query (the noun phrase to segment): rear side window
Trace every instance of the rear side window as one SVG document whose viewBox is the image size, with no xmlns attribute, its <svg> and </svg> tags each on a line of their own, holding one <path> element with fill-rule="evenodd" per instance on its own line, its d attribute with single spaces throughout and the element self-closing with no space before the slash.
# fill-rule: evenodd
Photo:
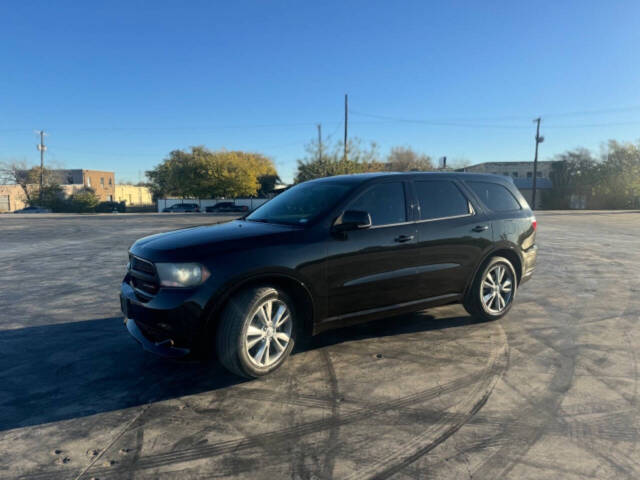
<svg viewBox="0 0 640 480">
<path fill-rule="evenodd" d="M 404 189 L 403 184 L 399 182 L 385 183 L 375 185 L 370 188 L 347 207 L 347 210 L 367 211 L 371 217 L 373 226 L 385 225 L 406 222 L 406 215 Z"/>
<path fill-rule="evenodd" d="M 485 205 L 493 211 L 507 211 L 520 210 L 521 206 L 511 192 L 505 187 L 499 184 L 489 182 L 467 181 L 467 185 L 471 188 Z"/>
<path fill-rule="evenodd" d="M 420 208 L 421 220 L 434 219 L 470 214 L 469 204 L 467 200 L 455 184 L 450 181 L 438 180 L 428 181 L 416 181 L 414 184 L 417 198 Z"/>
</svg>

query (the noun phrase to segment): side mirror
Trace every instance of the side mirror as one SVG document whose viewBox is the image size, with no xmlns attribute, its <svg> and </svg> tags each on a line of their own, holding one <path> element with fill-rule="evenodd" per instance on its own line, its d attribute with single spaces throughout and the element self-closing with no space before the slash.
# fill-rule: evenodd
<svg viewBox="0 0 640 480">
<path fill-rule="evenodd" d="M 345 231 L 370 228 L 372 224 L 371 217 L 369 213 L 365 211 L 360 211 L 350 210 L 344 212 L 335 222 L 333 227 L 334 231 Z"/>
</svg>

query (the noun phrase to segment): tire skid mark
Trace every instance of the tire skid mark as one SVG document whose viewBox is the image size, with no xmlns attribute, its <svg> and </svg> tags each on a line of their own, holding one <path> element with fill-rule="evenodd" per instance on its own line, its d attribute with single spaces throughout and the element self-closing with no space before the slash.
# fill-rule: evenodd
<svg viewBox="0 0 640 480">
<path fill-rule="evenodd" d="M 638 469 L 638 463 L 631 457 L 635 452 L 635 448 L 637 444 L 638 435 L 637 422 L 637 407 L 638 403 L 637 398 L 639 377 L 637 357 L 635 349 L 631 340 L 629 330 L 624 330 L 624 336 L 625 344 L 633 362 L 633 391 L 632 398 L 630 402 L 632 407 L 633 420 L 632 424 L 633 438 L 629 450 L 626 454 L 624 460 L 627 465 L 630 463 Z M 635 314 L 632 308 L 632 303 L 628 298 L 625 310 L 621 315 L 622 319 L 628 316 L 635 316 L 636 320 L 640 315 Z M 620 465 L 620 460 L 617 447 L 611 450 L 617 455 L 616 461 Z M 596 476 L 601 468 L 600 466 L 593 471 Z M 619 431 L 618 433 L 615 440 L 620 441 Z M 625 425 L 627 425 L 628 419 L 626 419 Z"/>
<path fill-rule="evenodd" d="M 258 448 L 266 442 L 277 444 L 284 443 L 308 435 L 329 429 L 335 425 L 342 426 L 388 412 L 426 402 L 443 394 L 454 392 L 468 386 L 477 380 L 477 374 L 471 374 L 437 386 L 403 397 L 363 408 L 332 418 L 319 420 L 259 435 L 251 436 L 235 440 L 231 440 L 148 456 L 140 458 L 135 466 L 136 470 L 158 468 L 175 463 L 197 460 L 230 453 L 237 453 L 243 450 Z M 91 470 L 92 475 L 102 478 L 118 478 L 131 467 L 123 465 L 115 468 L 97 468 Z M 43 471 L 24 477 L 31 479 L 47 479 L 54 478 L 60 472 L 52 471 Z"/>
<path fill-rule="evenodd" d="M 437 447 L 454 434 L 475 416 L 486 403 L 498 381 L 507 368 L 509 355 L 509 347 L 506 335 L 501 326 L 497 324 L 500 341 L 496 347 L 492 348 L 485 368 L 480 377 L 475 383 L 472 390 L 465 398 L 458 402 L 453 412 L 447 412 L 433 425 L 424 432 L 405 444 L 400 448 L 365 469 L 352 474 L 346 479 L 355 480 L 364 478 L 381 479 L 386 479 L 397 473 Z"/>
<path fill-rule="evenodd" d="M 338 445 L 340 426 L 337 422 L 330 428 L 325 451 L 325 458 L 323 470 L 323 474 L 324 478 L 333 478 L 333 474 L 336 456 L 338 452 Z M 331 418 L 339 418 L 339 395 L 338 384 L 335 370 L 328 349 L 322 349 L 321 353 L 326 367 L 331 396 Z"/>
<path fill-rule="evenodd" d="M 601 449 L 596 448 L 582 440 L 581 436 L 572 437 L 570 433 L 577 433 L 575 429 L 562 418 L 558 416 L 560 402 L 570 387 L 575 371 L 576 357 L 582 352 L 575 341 L 576 329 L 580 325 L 568 321 L 566 326 L 561 329 L 567 331 L 572 335 L 565 335 L 560 338 L 572 340 L 572 347 L 560 348 L 544 337 L 533 331 L 529 331 L 530 337 L 559 354 L 561 361 L 561 366 L 554 375 L 545 395 L 540 399 L 531 400 L 514 385 L 507 383 L 517 393 L 531 405 L 519 417 L 528 416 L 535 419 L 535 412 L 542 412 L 547 416 L 546 420 L 541 422 L 537 427 L 527 432 L 518 433 L 512 424 L 505 428 L 504 436 L 512 440 L 495 453 L 473 472 L 474 476 L 481 478 L 500 478 L 508 475 L 526 453 L 546 432 L 547 427 L 556 423 L 568 431 L 573 441 L 610 465 L 619 473 L 634 479 L 634 465 L 637 469 L 637 463 L 611 445 L 606 446 L 607 455 L 601 454 Z M 571 372 L 571 378 L 562 379 L 561 370 L 566 369 L 565 376 L 569 373 L 568 367 Z M 582 313 L 587 310 L 589 306 L 588 301 L 579 309 Z M 628 301 L 623 315 L 626 315 L 630 308 Z M 607 387 L 612 388 L 607 383 L 603 382 Z"/>
<path fill-rule="evenodd" d="M 128 465 L 135 465 L 140 456 L 142 449 L 144 441 L 144 428 L 138 428 L 135 433 L 135 446 L 131 450 L 131 458 L 128 458 Z M 135 474 L 135 470 L 130 470 L 123 475 L 123 480 L 134 480 L 136 475 Z"/>
<path fill-rule="evenodd" d="M 518 414 L 520 419 L 529 417 L 538 422 L 532 429 L 522 432 L 511 424 L 507 424 L 503 430 L 507 441 L 499 450 L 488 457 L 480 466 L 473 470 L 472 475 L 478 478 L 505 478 L 518 463 L 519 459 L 523 457 L 544 434 L 545 426 L 552 422 L 553 418 L 560 406 L 561 401 L 573 382 L 573 376 L 575 372 L 575 357 L 578 351 L 573 347 L 576 335 L 575 328 L 569 321 L 565 320 L 565 324 L 559 327 L 558 333 L 565 333 L 560 338 L 571 342 L 572 347 L 561 349 L 549 342 L 542 331 L 528 331 L 528 338 L 535 339 L 543 346 L 551 349 L 559 354 L 560 365 L 555 371 L 541 399 L 534 401 L 505 379 L 505 385 L 509 386 L 530 405 Z M 542 408 L 549 417 L 540 419 L 533 415 Z M 550 313 L 556 309 L 550 302 L 543 302 L 545 310 Z M 579 312 L 586 310 L 588 301 L 578 307 Z"/>
<path fill-rule="evenodd" d="M 147 404 L 141 408 L 139 412 L 128 422 L 126 424 L 121 430 L 107 445 L 73 480 L 80 480 L 92 467 L 121 437 L 138 421 L 151 406 L 151 404 Z M 34 476 L 32 475 L 24 478 L 34 478 Z"/>
</svg>

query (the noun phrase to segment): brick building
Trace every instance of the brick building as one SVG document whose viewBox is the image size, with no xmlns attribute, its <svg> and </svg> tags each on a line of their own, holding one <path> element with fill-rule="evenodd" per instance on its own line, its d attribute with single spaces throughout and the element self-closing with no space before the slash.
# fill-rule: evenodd
<svg viewBox="0 0 640 480">
<path fill-rule="evenodd" d="M 84 188 L 90 188 L 94 190 L 100 201 L 116 201 L 116 193 L 115 176 L 114 172 L 79 169 L 59 169 L 49 171 L 53 177 L 53 181 L 60 185 L 65 196 L 69 196 Z M 0 212 L 10 212 L 26 207 L 24 192 L 19 185 L 0 185 Z M 142 195 L 138 195 L 138 198 L 147 198 Z"/>
<path fill-rule="evenodd" d="M 71 186 L 71 188 L 65 188 L 66 191 L 76 191 L 82 188 L 92 188 L 101 201 L 115 201 L 115 176 L 114 172 L 90 170 L 78 169 L 65 169 L 63 170 L 54 170 L 51 172 L 57 183 L 63 186 Z"/>
</svg>

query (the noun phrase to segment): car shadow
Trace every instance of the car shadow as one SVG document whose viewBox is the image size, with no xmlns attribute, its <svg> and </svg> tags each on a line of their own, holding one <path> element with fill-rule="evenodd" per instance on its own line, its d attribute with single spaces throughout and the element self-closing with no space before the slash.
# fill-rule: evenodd
<svg viewBox="0 0 640 480">
<path fill-rule="evenodd" d="M 247 381 L 229 373 L 216 362 L 179 362 L 166 360 L 143 351 L 139 344 L 127 333 L 120 317 L 109 318 L 0 331 L 0 381 L 3 387 L 0 391 L 0 431 L 81 417 L 224 388 Z M 320 334 L 307 342 L 295 354 L 344 342 L 464 326 L 475 323 L 468 315 L 437 319 L 423 312 L 394 318 L 392 322 L 384 320 L 362 324 Z"/>
</svg>

